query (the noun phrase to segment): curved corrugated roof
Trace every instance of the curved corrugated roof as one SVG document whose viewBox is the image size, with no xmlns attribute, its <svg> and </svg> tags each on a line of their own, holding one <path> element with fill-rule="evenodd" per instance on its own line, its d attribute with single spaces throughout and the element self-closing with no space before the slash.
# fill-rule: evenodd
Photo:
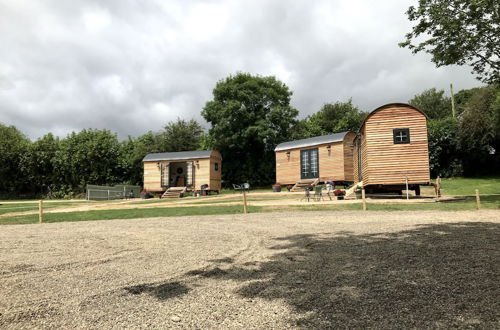
<svg viewBox="0 0 500 330">
<path fill-rule="evenodd" d="M 211 150 L 204 150 L 202 151 L 186 151 L 176 152 L 154 153 L 148 154 L 144 157 L 143 161 L 151 161 L 174 160 L 197 159 L 210 158 L 213 151 Z"/>
<path fill-rule="evenodd" d="M 275 151 L 280 151 L 292 149 L 305 147 L 323 144 L 343 141 L 345 135 L 350 132 L 349 131 L 328 135 L 320 136 L 304 139 L 286 142 L 279 144 L 275 149 Z"/>
</svg>

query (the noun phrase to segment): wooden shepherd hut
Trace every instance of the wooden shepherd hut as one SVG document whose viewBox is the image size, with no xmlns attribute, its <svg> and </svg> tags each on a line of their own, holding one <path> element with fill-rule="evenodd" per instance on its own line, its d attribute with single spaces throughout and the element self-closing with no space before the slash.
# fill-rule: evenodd
<svg viewBox="0 0 500 330">
<path fill-rule="evenodd" d="M 222 158 L 220 152 L 213 150 L 206 150 L 202 151 L 187 151 L 177 152 L 155 153 L 146 155 L 143 160 L 144 166 L 144 189 L 150 192 L 164 192 L 163 197 L 178 197 L 187 191 L 202 192 L 208 192 L 212 191 L 219 192 L 221 188 L 221 166 Z"/>
<path fill-rule="evenodd" d="M 382 106 L 371 112 L 364 121 L 354 141 L 354 181 L 362 184 L 367 192 L 388 191 L 400 192 L 406 189 L 406 185 L 418 195 L 420 194 L 420 185 L 428 185 L 430 181 L 427 124 L 426 115 L 420 110 L 410 105 L 401 103 L 394 103 Z"/>
<path fill-rule="evenodd" d="M 295 184 L 297 188 L 304 184 L 316 184 L 320 182 L 333 181 L 337 184 L 347 184 L 354 181 L 353 172 L 353 165 L 352 146 L 356 133 L 352 132 L 345 132 L 329 135 L 321 136 L 282 143 L 275 148 L 276 160 L 276 182 L 285 185 Z"/>
</svg>

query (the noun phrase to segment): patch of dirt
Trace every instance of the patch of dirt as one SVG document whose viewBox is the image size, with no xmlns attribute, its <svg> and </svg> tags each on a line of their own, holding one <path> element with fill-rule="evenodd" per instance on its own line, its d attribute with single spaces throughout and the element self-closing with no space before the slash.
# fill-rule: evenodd
<svg viewBox="0 0 500 330">
<path fill-rule="evenodd" d="M 34 225 L 1 226 L 0 239 L 0 269 L 4 270 L 0 284 L 0 328 L 242 328 L 246 329 L 289 328 L 500 328 L 500 262 L 500 210 L 449 212 L 367 212 L 357 211 L 327 212 L 295 212 L 80 222 L 69 222 Z"/>
</svg>

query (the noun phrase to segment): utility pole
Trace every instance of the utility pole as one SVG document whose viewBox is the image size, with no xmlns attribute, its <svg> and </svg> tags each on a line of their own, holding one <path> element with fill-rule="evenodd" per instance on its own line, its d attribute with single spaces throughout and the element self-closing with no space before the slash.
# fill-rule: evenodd
<svg viewBox="0 0 500 330">
<path fill-rule="evenodd" d="M 455 105 L 453 89 L 453 85 L 451 83 L 450 86 L 451 98 L 452 114 L 453 118 L 456 118 Z"/>
</svg>

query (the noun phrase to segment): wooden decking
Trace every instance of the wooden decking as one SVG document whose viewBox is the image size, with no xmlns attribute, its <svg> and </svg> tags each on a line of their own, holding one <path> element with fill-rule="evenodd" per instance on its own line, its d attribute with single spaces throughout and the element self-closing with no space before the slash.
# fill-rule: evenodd
<svg viewBox="0 0 500 330">
<path fill-rule="evenodd" d="M 181 198 L 186 191 L 187 191 L 187 187 L 170 187 L 165 191 L 161 197 L 162 198 Z"/>
<path fill-rule="evenodd" d="M 292 192 L 299 191 L 304 189 L 307 187 L 312 186 L 316 186 L 319 182 L 319 178 L 315 178 L 317 179 L 304 180 L 297 182 L 296 183 L 291 189 Z"/>
</svg>

